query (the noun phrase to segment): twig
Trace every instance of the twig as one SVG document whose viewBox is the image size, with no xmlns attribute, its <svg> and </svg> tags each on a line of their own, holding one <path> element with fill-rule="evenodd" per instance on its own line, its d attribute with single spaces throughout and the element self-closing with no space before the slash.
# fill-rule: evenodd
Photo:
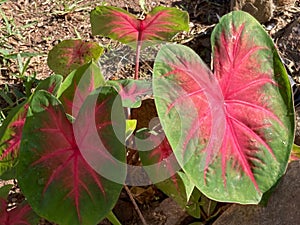
<svg viewBox="0 0 300 225">
<path fill-rule="evenodd" d="M 139 216 L 141 220 L 143 225 L 147 225 L 147 223 L 140 210 L 137 204 L 130 191 L 127 185 L 124 185 L 124 187 L 133 204 L 135 209 Z"/>
</svg>

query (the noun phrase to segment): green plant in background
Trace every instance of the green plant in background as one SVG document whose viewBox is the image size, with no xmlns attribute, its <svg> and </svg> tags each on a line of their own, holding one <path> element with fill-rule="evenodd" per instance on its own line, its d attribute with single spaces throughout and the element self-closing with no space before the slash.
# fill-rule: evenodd
<svg viewBox="0 0 300 225">
<path fill-rule="evenodd" d="M 9 105 L 9 109 L 17 103 L 17 104 L 25 98 L 31 94 L 31 90 L 37 83 L 36 74 L 26 76 L 25 74 L 29 67 L 32 58 L 41 54 L 35 53 L 26 53 L 28 52 L 20 53 L 13 53 L 13 47 L 9 44 L 8 37 L 14 36 L 19 39 L 24 39 L 21 34 L 21 30 L 33 25 L 34 23 L 30 23 L 23 26 L 16 26 L 13 19 L 7 17 L 4 12 L 0 8 L 0 15 L 3 21 L 5 26 L 1 28 L 2 34 L 3 34 L 0 38 L 0 64 L 1 68 L 4 72 L 9 71 L 9 69 L 13 64 L 16 65 L 17 72 L 11 73 L 9 79 L 15 79 L 22 83 L 24 91 L 20 90 L 13 86 L 6 87 L 1 90 L 1 96 L 5 102 Z M 1 4 L 7 1 L 2 1 Z"/>
<path fill-rule="evenodd" d="M 4 69 L 9 68 L 14 60 L 17 67 L 17 72 L 10 75 L 10 79 L 18 80 L 16 81 L 21 85 L 10 85 L 4 84 L 4 87 L 0 91 L 0 95 L 2 99 L 6 102 L 8 106 L 7 109 L 1 109 L 4 113 L 8 111 L 12 108 L 20 103 L 31 95 L 32 89 L 36 87 L 39 81 L 36 77 L 36 73 L 30 74 L 26 74 L 28 70 L 32 57 L 40 55 L 36 53 L 11 53 L 7 50 L 3 50 L 0 54 L 1 60 L 2 61 L 1 66 Z"/>
<path fill-rule="evenodd" d="M 62 75 L 54 75 L 40 82 L 34 92 L 5 119 L 0 130 L 0 146 L 1 154 L 0 177 L 16 178 L 29 204 L 37 215 L 60 224 L 96 224 L 107 216 L 114 224 L 120 224 L 111 212 L 126 181 L 126 140 L 134 139 L 144 167 L 149 177 L 155 185 L 181 205 L 192 216 L 208 220 L 218 213 L 216 201 L 255 204 L 259 203 L 264 193 L 268 191 L 284 173 L 290 156 L 294 134 L 294 112 L 290 85 L 284 68 L 270 38 L 256 20 L 245 12 L 233 12 L 222 17 L 212 34 L 214 72 L 210 71 L 195 52 L 187 47 L 175 44 L 165 44 L 159 51 L 155 60 L 152 83 L 138 79 L 140 50 L 159 41 L 169 41 L 177 32 L 188 30 L 188 14 L 176 8 L 157 7 L 139 19 L 122 9 L 108 6 L 98 6 L 91 13 L 92 34 L 107 36 L 130 46 L 136 50 L 136 66 L 134 80 L 116 81 L 106 81 L 96 63 L 103 49 L 95 43 L 78 40 L 63 41 L 50 51 L 48 59 L 49 68 Z M 141 106 L 141 96 L 153 94 L 160 122 L 134 132 L 136 122 L 125 117 L 124 108 L 132 108 Z"/>
<path fill-rule="evenodd" d="M 34 25 L 36 22 L 36 21 L 29 23 L 23 26 L 17 26 L 14 21 L 13 18 L 9 18 L 3 11 L 0 7 L 0 16 L 2 19 L 4 23 L 4 27 L 1 28 L 2 32 L 3 30 L 4 35 L 0 37 L 0 47 L 10 47 L 10 46 L 6 44 L 8 43 L 7 38 L 13 36 L 17 37 L 19 39 L 24 39 L 24 38 L 21 34 L 21 30 L 29 27 Z M 3 3 L 8 2 L 5 0 L 1 1 L 0 0 L 0 5 Z"/>
<path fill-rule="evenodd" d="M 69 15 L 75 12 L 81 11 L 85 11 L 89 10 L 94 3 L 92 2 L 87 2 L 83 0 L 60 0 L 55 2 L 56 4 L 55 8 L 54 8 L 53 12 L 51 12 L 52 15 L 56 15 L 61 16 Z"/>
</svg>

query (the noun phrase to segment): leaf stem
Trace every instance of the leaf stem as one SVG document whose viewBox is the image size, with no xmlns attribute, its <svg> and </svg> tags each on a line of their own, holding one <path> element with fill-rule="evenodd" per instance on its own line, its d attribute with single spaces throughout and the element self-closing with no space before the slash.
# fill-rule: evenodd
<svg viewBox="0 0 300 225">
<path fill-rule="evenodd" d="M 127 185 L 124 185 L 124 187 L 130 199 L 133 204 L 134 207 L 140 218 L 143 225 L 147 225 L 147 223 L 140 210 L 137 204 L 130 191 Z"/>
<path fill-rule="evenodd" d="M 122 225 L 113 212 L 112 211 L 110 212 L 109 213 L 106 217 L 113 225 Z"/>
<path fill-rule="evenodd" d="M 135 68 L 135 72 L 134 79 L 137 80 L 139 79 L 139 71 L 140 55 L 142 45 L 142 41 L 139 39 L 141 39 L 140 36 L 140 32 L 139 35 L 137 43 L 136 53 Z"/>
<path fill-rule="evenodd" d="M 139 32 L 137 44 L 136 53 L 135 70 L 134 79 L 137 80 L 139 79 L 139 72 L 140 54 L 142 45 L 141 36 L 141 32 Z M 140 210 L 127 185 L 124 185 L 124 187 L 129 197 L 130 198 L 133 205 L 140 218 L 143 225 L 147 225 L 147 223 Z M 128 117 L 131 118 L 131 109 L 129 108 L 127 108 Z"/>
</svg>

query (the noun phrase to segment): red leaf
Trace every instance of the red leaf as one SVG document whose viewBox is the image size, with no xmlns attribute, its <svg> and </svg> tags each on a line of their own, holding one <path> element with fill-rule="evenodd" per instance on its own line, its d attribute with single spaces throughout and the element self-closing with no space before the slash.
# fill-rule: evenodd
<svg viewBox="0 0 300 225">
<path fill-rule="evenodd" d="M 18 154 L 19 149 L 21 141 L 22 133 L 22 131 L 25 121 L 26 112 L 25 112 L 18 116 L 20 117 L 15 121 L 11 123 L 8 129 L 12 130 L 11 131 L 11 136 L 9 140 L 4 141 L 3 145 L 6 145 L 6 148 L 2 153 L 0 160 L 2 160 L 7 157 L 10 156 L 12 159 L 16 157 Z"/>
<path fill-rule="evenodd" d="M 103 51 L 103 48 L 99 46 L 97 42 L 87 42 L 80 40 L 64 40 L 58 44 L 49 52 L 47 61 L 48 65 L 55 73 L 60 74 L 65 76 L 74 70 L 93 60 L 97 61 Z"/>
<path fill-rule="evenodd" d="M 139 151 L 139 155 L 143 164 L 144 168 L 148 174 L 153 183 L 161 182 L 169 178 L 171 178 L 174 186 L 177 187 L 176 173 L 180 168 L 176 159 L 173 154 L 172 149 L 162 130 L 158 131 L 157 129 L 161 128 L 161 124 L 157 124 L 155 130 L 151 131 L 147 129 L 142 129 L 136 132 L 136 136 L 140 139 L 136 139 L 136 144 Z"/>
<path fill-rule="evenodd" d="M 88 95 L 94 90 L 98 87 L 105 84 L 105 80 L 101 73 L 99 67 L 93 62 L 84 65 L 80 67 L 67 76 L 60 89 L 58 94 L 59 98 L 64 106 L 65 112 L 71 115 L 76 118 L 83 103 Z"/>
<path fill-rule="evenodd" d="M 199 189 L 210 197 L 222 201 L 233 201 L 245 203 L 254 203 L 259 201 L 263 193 L 269 189 L 285 171 L 292 143 L 294 120 L 290 86 L 286 73 L 272 42 L 268 36 L 258 23 L 246 13 L 240 12 L 233 12 L 223 18 L 213 32 L 212 41 L 214 60 L 214 74 L 208 69 L 197 55 L 187 47 L 170 45 L 164 47 L 158 54 L 154 68 L 154 94 L 159 116 L 169 141 L 180 164 Z M 247 187 L 247 193 L 243 192 Z"/>
<path fill-rule="evenodd" d="M 230 36 L 228 36 L 224 30 L 220 36 L 220 45 L 215 45 L 214 54 L 215 75 L 218 81 L 223 94 L 226 116 L 226 136 L 224 137 L 223 144 L 220 150 L 222 157 L 222 168 L 225 185 L 226 183 L 225 175 L 226 167 L 226 162 L 229 156 L 233 157 L 236 162 L 250 179 L 259 191 L 259 188 L 255 179 L 252 169 L 254 161 L 260 163 L 264 162 L 260 159 L 252 155 L 249 151 L 254 144 L 248 145 L 249 138 L 253 138 L 258 144 L 262 146 L 276 159 L 274 154 L 266 139 L 262 133 L 262 129 L 268 128 L 272 124 L 263 122 L 266 118 L 276 121 L 280 126 L 284 126 L 278 117 L 272 110 L 268 100 L 271 96 L 269 96 L 263 92 L 263 88 L 268 84 L 278 86 L 277 82 L 271 77 L 272 71 L 268 70 L 256 70 L 253 68 L 259 68 L 263 61 L 258 61 L 260 51 L 268 51 L 268 47 L 260 46 L 253 42 L 247 34 L 243 34 L 243 38 L 250 41 L 242 41 L 242 34 L 246 28 L 244 24 L 237 28 L 233 24 Z"/>
<path fill-rule="evenodd" d="M 177 171 L 175 170 L 178 169 L 178 164 L 175 159 L 174 157 L 173 160 L 169 160 L 173 157 L 170 156 L 174 153 L 173 152 L 169 143 L 166 137 L 165 137 L 161 143 L 150 153 L 149 157 L 152 159 L 157 158 L 157 162 L 155 163 L 160 163 L 164 161 L 166 166 L 165 166 L 168 171 L 172 181 L 176 187 L 178 186 L 177 181 L 175 175 Z M 156 171 L 159 172 L 160 172 L 160 170 Z"/>
<path fill-rule="evenodd" d="M 116 201 L 122 185 L 107 180 L 96 172 L 86 160 L 83 156 L 82 152 L 90 152 L 97 158 L 98 154 L 103 160 L 96 162 L 101 166 L 105 166 L 105 159 L 113 152 L 109 152 L 112 146 L 116 146 L 118 150 L 119 158 L 125 160 L 125 152 L 119 142 L 109 142 L 105 144 L 106 149 L 101 146 L 97 146 L 91 142 L 88 146 L 81 143 L 88 143 L 92 134 L 87 133 L 90 126 L 96 123 L 98 132 L 106 136 L 108 131 L 112 129 L 111 112 L 111 108 L 117 94 L 113 88 L 103 88 L 101 93 L 98 92 L 91 96 L 99 96 L 96 106 L 98 110 L 88 107 L 92 105 L 85 106 L 76 120 L 74 125 L 68 120 L 62 107 L 56 99 L 46 92 L 41 91 L 35 94 L 30 105 L 32 116 L 28 117 L 24 129 L 23 140 L 27 140 L 21 147 L 21 155 L 22 159 L 18 165 L 19 176 L 18 180 L 23 191 L 31 205 L 39 214 L 52 221 L 62 224 L 95 224 L 105 217 L 112 208 Z M 118 118 L 118 124 L 122 125 L 122 120 L 124 120 L 124 129 L 121 131 L 125 132 L 125 120 L 122 116 L 123 111 L 119 110 L 121 114 Z M 87 117 L 87 110 L 94 112 Z M 74 134 L 75 129 L 81 129 L 79 133 Z M 112 138 L 117 138 L 109 133 Z M 37 185 L 32 186 L 33 183 L 37 183 Z M 80 128 L 76 124 L 81 124 Z M 124 174 L 125 169 L 120 175 Z"/>
<path fill-rule="evenodd" d="M 144 19 L 138 19 L 133 15 L 122 9 L 116 7 L 106 6 L 97 6 L 91 13 L 92 34 L 97 35 L 103 35 L 119 41 L 125 44 L 130 44 L 135 47 L 137 41 L 147 41 L 156 40 L 167 41 L 180 31 L 189 30 L 188 21 L 188 13 L 175 8 L 159 7 L 154 8 L 149 14 L 146 14 Z"/>
</svg>

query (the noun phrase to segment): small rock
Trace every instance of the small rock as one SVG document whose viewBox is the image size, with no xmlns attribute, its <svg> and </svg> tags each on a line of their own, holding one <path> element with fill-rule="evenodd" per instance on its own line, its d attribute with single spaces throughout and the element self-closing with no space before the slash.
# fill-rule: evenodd
<svg viewBox="0 0 300 225">
<path fill-rule="evenodd" d="M 182 222 L 188 215 L 185 211 L 185 210 L 180 207 L 175 201 L 170 198 L 168 198 L 161 202 L 160 206 L 155 209 L 155 212 L 162 212 L 166 217 L 166 223 L 165 221 L 164 225 L 176 225 L 181 224 L 181 220 Z"/>
<path fill-rule="evenodd" d="M 295 4 L 295 0 L 274 0 L 274 2 L 276 5 L 277 6 L 290 6 Z"/>
<path fill-rule="evenodd" d="M 300 161 L 293 161 L 288 167 L 286 174 L 282 178 L 279 183 L 275 190 L 272 194 L 270 198 L 266 207 L 255 205 L 242 205 L 234 204 L 221 215 L 213 224 L 214 225 L 283 225 L 298 225 L 300 220 Z"/>
<path fill-rule="evenodd" d="M 231 0 L 231 10 L 241 10 L 247 12 L 256 18 L 259 22 L 264 23 L 268 21 L 272 18 L 275 5 L 274 5 L 272 0 Z"/>
</svg>

